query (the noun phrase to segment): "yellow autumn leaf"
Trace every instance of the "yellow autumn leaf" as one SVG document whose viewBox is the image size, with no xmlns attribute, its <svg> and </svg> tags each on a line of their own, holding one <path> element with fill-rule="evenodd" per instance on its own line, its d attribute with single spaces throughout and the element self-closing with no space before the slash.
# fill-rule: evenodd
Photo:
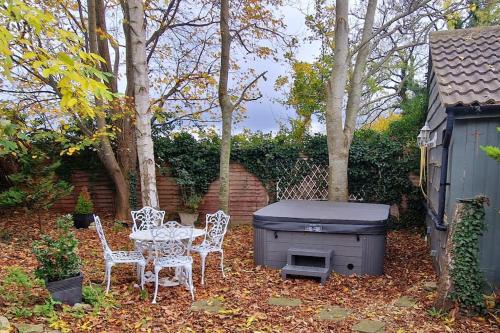
<svg viewBox="0 0 500 333">
<path fill-rule="evenodd" d="M 246 322 L 246 327 L 250 327 L 254 321 L 258 320 L 257 319 L 255 315 L 253 315 L 249 317 Z"/>
<path fill-rule="evenodd" d="M 70 98 L 67 103 L 67 107 L 70 108 L 77 104 L 77 102 L 78 102 L 76 98 Z"/>
<path fill-rule="evenodd" d="M 68 149 L 67 155 L 71 156 L 72 155 L 79 149 L 75 147 L 71 147 L 69 148 Z"/>
</svg>

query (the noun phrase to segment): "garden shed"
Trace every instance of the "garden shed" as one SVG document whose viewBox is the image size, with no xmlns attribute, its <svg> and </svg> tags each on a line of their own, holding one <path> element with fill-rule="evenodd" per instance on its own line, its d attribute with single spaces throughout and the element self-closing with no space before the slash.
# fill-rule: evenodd
<svg viewBox="0 0 500 333">
<path fill-rule="evenodd" d="M 448 234 L 448 227 L 452 220 L 458 198 L 469 198 L 482 194 L 489 198 L 490 205 L 485 207 L 487 229 L 480 240 L 480 266 L 491 288 L 500 287 L 500 163 L 486 155 L 481 146 L 500 146 L 500 133 L 496 131 L 500 124 L 500 26 L 490 27 L 433 32 L 430 36 L 430 59 L 428 81 L 429 96 L 427 122 L 430 132 L 428 143 L 427 164 L 427 228 L 431 250 L 437 272 L 441 271 L 440 261 Z"/>
</svg>

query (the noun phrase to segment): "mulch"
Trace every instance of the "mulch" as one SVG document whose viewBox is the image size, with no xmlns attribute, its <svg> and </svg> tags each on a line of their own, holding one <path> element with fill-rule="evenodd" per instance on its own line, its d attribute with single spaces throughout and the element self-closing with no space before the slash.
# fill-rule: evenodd
<svg viewBox="0 0 500 333">
<path fill-rule="evenodd" d="M 224 241 L 226 278 L 221 277 L 218 254 L 208 255 L 205 286 L 200 285 L 201 271 L 199 257 L 195 254 L 194 274 L 196 300 L 221 299 L 223 310 L 218 313 L 201 312 L 191 310 L 192 301 L 189 292 L 181 287 L 160 287 L 158 305 L 151 304 L 153 285 L 147 284 L 148 295 L 146 299 L 141 298 L 140 289 L 135 288 L 135 270 L 132 266 L 118 265 L 113 268 L 111 293 L 117 305 L 94 315 L 90 313 L 80 320 L 60 311 L 60 318 L 75 332 L 310 332 L 352 332 L 351 327 L 363 319 L 375 320 L 385 322 L 385 332 L 499 332 L 499 326 L 493 317 L 469 317 L 456 312 L 444 318 L 433 318 L 428 313 L 435 298 L 435 293 L 424 290 L 424 283 L 436 280 L 425 239 L 419 232 L 402 230 L 388 232 L 384 276 L 344 276 L 334 273 L 324 286 L 312 280 L 297 279 L 282 280 L 280 271 L 253 265 L 253 233 L 251 225 L 231 227 Z M 5 273 L 5 266 L 19 265 L 31 273 L 38 265 L 31 251 L 31 243 L 40 236 L 36 217 L 23 214 L 15 214 L 0 218 L 0 229 L 8 240 L 0 240 L 0 279 Z M 83 264 L 84 282 L 102 284 L 104 269 L 101 246 L 95 230 L 75 230 L 79 243 L 79 249 Z M 104 220 L 107 239 L 113 250 L 133 248 L 128 229 L 116 230 L 110 218 Z M 326 306 L 338 306 L 349 310 L 348 318 L 340 321 L 319 321 L 319 311 Z M 295 307 L 274 306 L 267 303 L 270 297 L 300 298 L 302 305 Z M 406 308 L 395 306 L 395 301 L 404 295 L 417 300 L 415 307 Z M 44 216 L 44 230 L 52 230 L 55 217 Z M 32 323 L 43 322 L 43 318 L 31 318 Z"/>
</svg>

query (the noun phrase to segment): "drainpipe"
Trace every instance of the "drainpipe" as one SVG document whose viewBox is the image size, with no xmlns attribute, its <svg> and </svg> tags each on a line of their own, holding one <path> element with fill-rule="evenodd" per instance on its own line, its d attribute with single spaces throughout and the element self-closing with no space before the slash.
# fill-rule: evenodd
<svg viewBox="0 0 500 333">
<path fill-rule="evenodd" d="M 446 108 L 447 118 L 446 127 L 443 136 L 443 143 L 440 175 L 440 179 L 438 195 L 438 206 L 437 223 L 436 228 L 439 230 L 445 230 L 447 229 L 444 223 L 444 218 L 446 202 L 446 189 L 448 184 L 447 181 L 448 170 L 449 150 L 453 129 L 455 118 L 455 113 L 453 108 Z"/>
</svg>

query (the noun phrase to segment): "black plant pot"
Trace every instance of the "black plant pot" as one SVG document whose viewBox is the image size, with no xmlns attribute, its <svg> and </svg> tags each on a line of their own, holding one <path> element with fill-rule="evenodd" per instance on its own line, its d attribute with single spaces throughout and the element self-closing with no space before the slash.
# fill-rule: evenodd
<svg viewBox="0 0 500 333">
<path fill-rule="evenodd" d="M 74 226 L 78 229 L 84 228 L 88 228 L 91 223 L 95 221 L 94 220 L 93 214 L 78 214 L 74 213 L 73 216 Z"/>
<path fill-rule="evenodd" d="M 46 285 L 53 299 L 62 303 L 70 305 L 74 305 L 76 303 L 82 303 L 82 288 L 83 274 L 79 272 L 79 275 L 62 280 L 50 282 L 46 281 Z"/>
</svg>

